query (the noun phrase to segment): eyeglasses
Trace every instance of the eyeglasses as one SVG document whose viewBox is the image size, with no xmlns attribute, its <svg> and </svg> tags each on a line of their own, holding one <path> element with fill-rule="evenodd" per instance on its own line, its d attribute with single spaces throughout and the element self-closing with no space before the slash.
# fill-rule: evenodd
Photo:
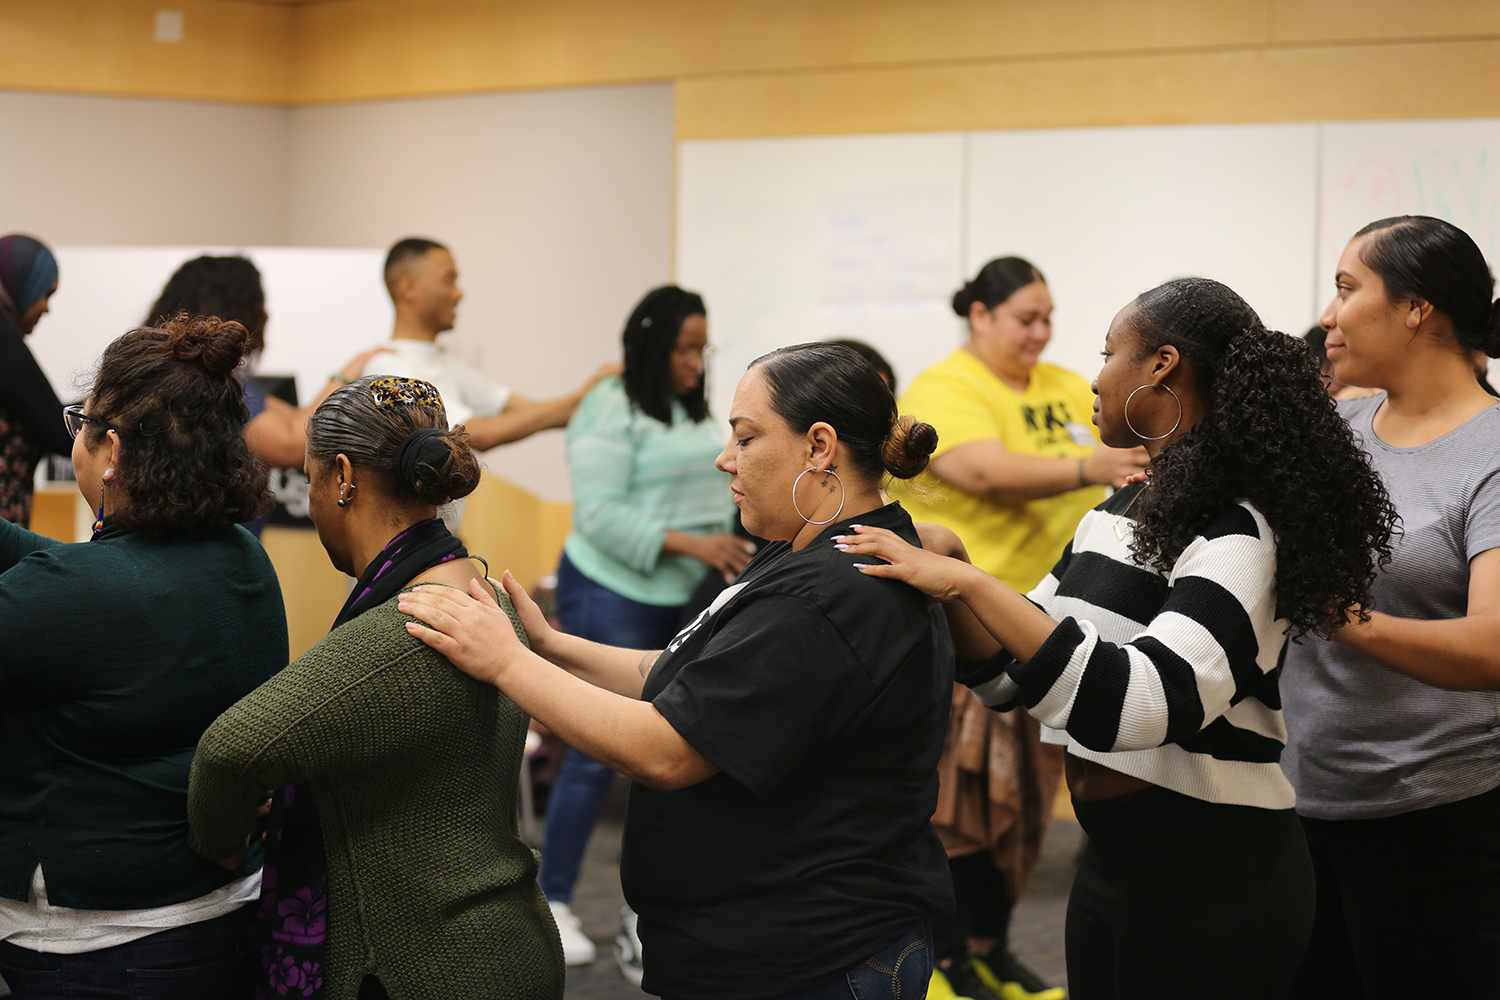
<svg viewBox="0 0 1500 1000">
<path fill-rule="evenodd" d="M 673 346 L 672 356 L 686 359 L 697 356 L 701 362 L 708 362 L 715 354 L 715 348 L 711 346 L 682 348 Z"/>
<path fill-rule="evenodd" d="M 63 417 L 65 425 L 72 438 L 76 439 L 83 429 L 86 423 L 95 423 L 100 424 L 109 429 L 114 429 L 107 421 L 87 415 L 83 411 L 82 404 L 73 404 L 63 407 Z"/>
</svg>

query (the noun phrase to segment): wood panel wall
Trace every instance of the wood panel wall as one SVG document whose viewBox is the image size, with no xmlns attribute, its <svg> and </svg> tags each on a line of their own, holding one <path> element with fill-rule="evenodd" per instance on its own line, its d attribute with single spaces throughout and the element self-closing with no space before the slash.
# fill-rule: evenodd
<svg viewBox="0 0 1500 1000">
<path fill-rule="evenodd" d="M 320 0 L 295 6 L 234 0 L 0 0 L 0 87 L 299 104 L 487 91 L 650 81 L 677 83 L 679 138 L 1179 122 L 1500 116 L 1500 4 L 1490 0 L 920 0 L 412 0 Z M 161 3 L 184 10 L 187 32 L 181 46 L 151 41 L 152 17 Z"/>
<path fill-rule="evenodd" d="M 289 89 L 294 54 L 293 9 L 289 5 L 235 0 L 0 0 L 0 89 L 284 104 L 296 99 Z M 172 44 L 154 41 L 155 11 L 165 7 L 184 13 L 184 41 Z"/>
</svg>

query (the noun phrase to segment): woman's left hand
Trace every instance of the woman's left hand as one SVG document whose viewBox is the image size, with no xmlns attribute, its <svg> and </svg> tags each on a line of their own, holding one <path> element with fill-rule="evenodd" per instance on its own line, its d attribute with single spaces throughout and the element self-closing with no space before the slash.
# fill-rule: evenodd
<svg viewBox="0 0 1500 1000">
<path fill-rule="evenodd" d="M 855 534 L 835 536 L 833 540 L 838 548 L 856 555 L 876 556 L 886 563 L 855 563 L 856 568 L 865 575 L 897 579 L 939 601 L 948 602 L 959 598 L 961 581 L 966 570 L 973 570 L 967 563 L 912 546 L 887 529 L 859 525 L 854 527 Z"/>
<path fill-rule="evenodd" d="M 409 633 L 446 657 L 454 666 L 478 680 L 498 686 L 506 668 L 515 657 L 526 652 L 509 619 L 480 582 L 476 580 L 470 583 L 470 597 L 448 588 L 421 586 L 400 596 L 398 610 L 417 619 L 405 624 Z"/>
</svg>

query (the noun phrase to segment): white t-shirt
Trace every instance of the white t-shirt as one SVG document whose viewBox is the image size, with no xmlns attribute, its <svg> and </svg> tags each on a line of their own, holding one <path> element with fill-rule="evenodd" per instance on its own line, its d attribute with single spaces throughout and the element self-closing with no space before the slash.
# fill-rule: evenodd
<svg viewBox="0 0 1500 1000">
<path fill-rule="evenodd" d="M 442 397 L 450 427 L 454 427 L 475 416 L 491 416 L 502 412 L 511 395 L 511 390 L 492 381 L 473 364 L 453 355 L 438 343 L 408 339 L 394 339 L 388 342 L 391 351 L 375 355 L 363 370 L 365 375 L 390 375 L 423 380 L 435 385 Z"/>
<path fill-rule="evenodd" d="M 198 898 L 160 907 L 132 910 L 92 910 L 55 906 L 48 901 L 42 866 L 34 869 L 28 901 L 20 902 L 0 897 L 0 939 L 28 950 L 47 953 L 76 954 L 100 950 L 134 941 L 156 932 L 214 919 L 260 899 L 261 869 Z"/>
</svg>

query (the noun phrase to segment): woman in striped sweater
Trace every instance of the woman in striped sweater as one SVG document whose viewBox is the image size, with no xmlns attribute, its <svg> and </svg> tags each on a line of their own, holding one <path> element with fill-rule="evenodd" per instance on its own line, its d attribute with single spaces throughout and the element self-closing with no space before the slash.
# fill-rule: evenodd
<svg viewBox="0 0 1500 1000">
<path fill-rule="evenodd" d="M 965 679 L 992 708 L 1024 704 L 1067 749 L 1067 777 L 1077 813 L 1090 838 L 1070 900 L 1067 940 L 1070 991 L 1077 1000 L 1120 997 L 1284 997 L 1307 940 L 1313 916 L 1313 882 L 1306 844 L 1292 807 L 1295 795 L 1277 764 L 1286 738 L 1276 683 L 1287 638 L 1328 629 L 1367 596 L 1378 562 L 1388 557 L 1394 514 L 1385 492 L 1328 397 L 1305 343 L 1266 329 L 1252 309 L 1227 286 L 1187 277 L 1146 292 L 1118 313 L 1107 334 L 1094 417 L 1106 445 L 1148 448 L 1150 481 L 1125 488 L 1085 516 L 1055 569 L 1027 598 L 966 563 L 957 537 L 934 533 L 933 553 L 905 545 L 882 530 L 861 529 L 835 541 L 849 551 L 885 559 L 859 567 L 866 575 L 894 577 L 946 602 L 960 657 L 972 661 Z"/>
</svg>

